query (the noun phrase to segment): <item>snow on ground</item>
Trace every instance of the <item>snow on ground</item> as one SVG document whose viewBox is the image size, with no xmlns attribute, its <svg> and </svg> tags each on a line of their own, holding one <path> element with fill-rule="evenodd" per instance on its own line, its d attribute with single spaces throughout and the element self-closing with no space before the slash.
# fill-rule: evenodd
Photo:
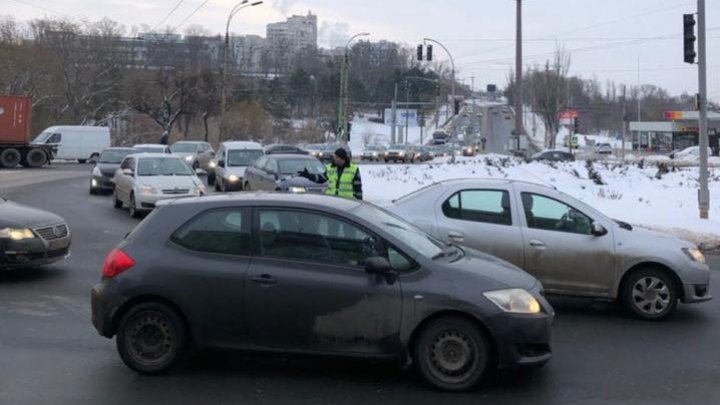
<svg viewBox="0 0 720 405">
<path fill-rule="evenodd" d="M 352 135 L 349 144 L 350 149 L 356 154 L 364 150 L 366 144 L 382 144 L 386 145 L 390 143 L 391 133 L 391 126 L 379 123 L 369 121 L 368 115 L 362 117 L 356 116 L 352 122 Z M 420 126 L 411 124 L 408 137 L 408 144 L 421 144 Z M 430 139 L 435 131 L 433 117 L 426 117 L 426 126 L 423 130 L 423 137 L 422 142 L 425 143 Z M 404 135 L 404 127 L 398 127 L 398 133 L 402 132 Z M 441 113 L 440 126 L 444 118 Z"/>
<path fill-rule="evenodd" d="M 457 178 L 507 178 L 555 186 L 561 191 L 577 198 L 609 216 L 632 224 L 670 233 L 712 249 L 720 248 L 720 169 L 711 169 L 711 203 L 710 220 L 699 220 L 698 215 L 697 192 L 697 169 L 687 168 L 668 173 L 657 179 L 658 167 L 647 164 L 642 170 L 635 165 L 625 165 L 609 163 L 595 163 L 594 167 L 606 185 L 597 185 L 589 178 L 585 162 L 570 162 L 551 165 L 537 162 L 529 163 L 498 155 L 483 155 L 471 158 L 458 158 L 455 165 L 444 159 L 437 159 L 428 165 L 373 165 L 361 166 L 366 199 L 377 204 L 387 204 L 397 198 L 438 181 Z"/>
</svg>

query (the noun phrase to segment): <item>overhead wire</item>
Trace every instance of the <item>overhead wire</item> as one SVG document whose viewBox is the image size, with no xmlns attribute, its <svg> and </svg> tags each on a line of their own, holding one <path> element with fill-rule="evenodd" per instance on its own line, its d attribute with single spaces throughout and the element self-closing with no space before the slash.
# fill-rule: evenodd
<svg viewBox="0 0 720 405">
<path fill-rule="evenodd" d="M 184 19 L 177 25 L 173 27 L 172 31 L 175 31 L 183 25 L 191 18 L 201 9 L 211 0 L 205 0 Z"/>
<path fill-rule="evenodd" d="M 174 13 L 180 7 L 184 1 L 185 0 L 179 0 L 176 4 L 164 18 L 158 23 L 153 27 L 151 31 L 154 31 L 169 19 Z"/>
</svg>

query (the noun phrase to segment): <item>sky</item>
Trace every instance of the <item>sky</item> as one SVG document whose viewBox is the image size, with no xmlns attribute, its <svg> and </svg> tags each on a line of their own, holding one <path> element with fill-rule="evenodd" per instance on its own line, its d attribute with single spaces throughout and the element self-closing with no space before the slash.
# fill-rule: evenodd
<svg viewBox="0 0 720 405">
<path fill-rule="evenodd" d="M 610 80 L 631 85 L 641 82 L 665 87 L 673 94 L 697 93 L 697 67 L 683 63 L 682 32 L 682 14 L 696 12 L 697 0 L 523 0 L 524 65 L 531 66 L 544 63 L 558 46 L 564 47 L 571 57 L 570 73 L 587 78 L 596 78 L 603 84 Z M 266 0 L 264 4 L 242 10 L 234 19 L 230 30 L 236 33 L 265 35 L 265 25 L 295 14 L 315 13 L 319 20 L 319 45 L 323 47 L 343 46 L 350 36 L 359 32 L 371 32 L 370 41 L 385 39 L 415 47 L 425 36 L 442 41 L 454 57 L 458 76 L 470 84 L 473 75 L 476 88 L 483 88 L 488 84 L 506 85 L 509 71 L 514 67 L 515 0 Z M 144 24 L 151 27 L 177 27 L 180 32 L 189 25 L 201 25 L 214 34 L 222 33 L 229 12 L 238 0 L 0 0 L 0 15 L 9 15 L 20 21 L 50 16 L 84 20 L 96 20 L 107 17 L 123 24 L 128 32 Z M 720 24 L 711 17 L 720 15 L 720 0 L 707 0 L 708 30 L 708 94 L 713 101 L 720 102 Z M 436 48 L 436 59 L 446 59 L 445 53 Z"/>
</svg>

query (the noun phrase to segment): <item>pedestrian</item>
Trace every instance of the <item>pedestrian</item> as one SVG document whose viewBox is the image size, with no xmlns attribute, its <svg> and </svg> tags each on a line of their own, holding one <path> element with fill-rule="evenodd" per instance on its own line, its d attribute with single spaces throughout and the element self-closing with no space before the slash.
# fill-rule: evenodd
<svg viewBox="0 0 720 405">
<path fill-rule="evenodd" d="M 347 150 L 343 148 L 339 148 L 334 152 L 331 163 L 327 165 L 328 186 L 326 192 L 327 195 L 338 196 L 338 197 L 362 200 L 363 198 L 362 183 L 359 168 L 352 162 Z"/>
<path fill-rule="evenodd" d="M 487 139 L 484 137 L 481 138 L 482 150 L 485 151 L 486 147 L 486 145 Z"/>
</svg>

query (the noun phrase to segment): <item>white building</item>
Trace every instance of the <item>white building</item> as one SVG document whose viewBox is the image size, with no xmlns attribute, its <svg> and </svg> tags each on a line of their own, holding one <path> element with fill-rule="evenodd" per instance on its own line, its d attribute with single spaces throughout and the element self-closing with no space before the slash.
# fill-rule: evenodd
<svg viewBox="0 0 720 405">
<path fill-rule="evenodd" d="M 257 73 L 262 70 L 261 61 L 262 53 L 268 46 L 268 41 L 263 37 L 255 35 L 246 35 L 244 36 L 234 36 L 230 38 L 230 42 L 233 56 L 235 61 L 235 68 L 238 72 L 245 73 Z"/>
<path fill-rule="evenodd" d="M 306 48 L 317 49 L 318 27 L 318 21 L 317 16 L 309 12 L 307 16 L 294 15 L 281 22 L 268 24 L 266 28 L 268 45 L 274 50 L 279 50 L 283 52 L 294 53 Z"/>
</svg>

